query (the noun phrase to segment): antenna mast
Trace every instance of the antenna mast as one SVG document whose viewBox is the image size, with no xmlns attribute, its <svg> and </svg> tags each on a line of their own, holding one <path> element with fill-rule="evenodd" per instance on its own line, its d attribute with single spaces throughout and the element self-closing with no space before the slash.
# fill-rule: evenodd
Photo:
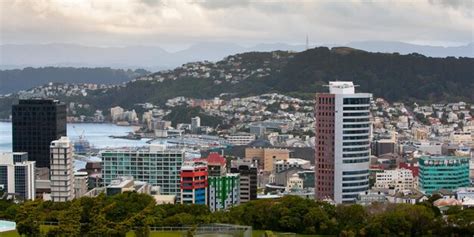
<svg viewBox="0 0 474 237">
<path fill-rule="evenodd" d="M 306 36 L 306 50 L 310 49 L 309 48 L 309 39 L 307 34 Z"/>
</svg>

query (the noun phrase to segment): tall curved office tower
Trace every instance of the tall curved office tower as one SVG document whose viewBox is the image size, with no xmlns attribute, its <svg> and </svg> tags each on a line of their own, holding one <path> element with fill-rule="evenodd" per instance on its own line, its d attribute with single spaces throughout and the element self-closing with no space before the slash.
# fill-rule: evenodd
<svg viewBox="0 0 474 237">
<path fill-rule="evenodd" d="M 369 93 L 355 93 L 355 87 L 352 82 L 342 81 L 329 82 L 329 93 L 319 93 L 316 95 L 315 108 L 315 117 L 316 123 L 315 132 L 316 136 L 315 141 L 315 190 L 316 198 L 321 200 L 325 199 L 329 199 L 333 200 L 337 203 L 349 203 L 354 202 L 360 192 L 368 190 L 369 184 L 370 142 L 371 127 L 370 110 L 370 106 L 372 95 Z"/>
</svg>

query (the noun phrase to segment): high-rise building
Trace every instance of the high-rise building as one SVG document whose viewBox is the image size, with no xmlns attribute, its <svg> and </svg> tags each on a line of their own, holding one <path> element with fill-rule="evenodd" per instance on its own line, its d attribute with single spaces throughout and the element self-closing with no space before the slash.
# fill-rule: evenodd
<svg viewBox="0 0 474 237">
<path fill-rule="evenodd" d="M 101 152 L 101 156 L 103 164 L 102 171 L 102 176 L 104 185 L 109 185 L 111 181 L 121 176 L 132 176 L 135 180 L 146 182 L 153 186 L 160 186 L 161 194 L 168 195 L 173 195 L 180 196 L 180 172 L 184 157 L 184 150 L 181 149 L 167 148 L 161 145 L 152 145 L 142 148 L 132 148 L 108 150 Z"/>
<path fill-rule="evenodd" d="M 75 198 L 79 198 L 83 196 L 88 192 L 88 186 L 89 188 L 88 181 L 88 173 L 86 172 L 75 172 L 74 175 L 74 188 Z"/>
<path fill-rule="evenodd" d="M 240 174 L 240 203 L 244 203 L 253 200 L 257 199 L 257 168 L 251 160 L 233 160 L 232 162 L 231 173 L 236 173 Z"/>
<path fill-rule="evenodd" d="M 201 121 L 200 117 L 196 116 L 196 117 L 191 118 L 191 130 L 193 133 L 197 133 L 199 129 L 201 126 Z"/>
<path fill-rule="evenodd" d="M 206 162 L 198 161 L 188 161 L 183 164 L 180 175 L 181 177 L 181 197 L 180 199 L 182 204 L 202 204 L 207 205 L 208 179 L 208 168 Z"/>
<path fill-rule="evenodd" d="M 28 161 L 28 154 L 25 152 L 10 152 L 8 153 L 0 153 L 0 190 L 7 193 L 16 195 L 26 200 L 34 200 L 36 191 L 35 184 L 36 180 L 35 175 L 35 161 Z"/>
<path fill-rule="evenodd" d="M 72 144 L 68 137 L 61 137 L 60 139 L 52 141 L 50 147 L 51 158 L 50 161 L 50 169 L 51 191 L 51 198 L 53 202 L 63 202 L 72 200 L 75 196 L 74 191 L 75 188 L 74 183 L 74 165 L 72 148 Z"/>
<path fill-rule="evenodd" d="M 369 186 L 369 164 L 371 123 L 370 106 L 372 95 L 368 93 L 355 93 L 355 87 L 352 82 L 337 81 L 335 82 L 329 82 L 329 93 L 319 93 L 316 95 L 315 108 L 315 118 L 316 122 L 315 133 L 315 156 L 316 160 L 315 164 L 315 191 L 317 199 L 331 199 L 338 203 L 346 203 L 355 202 L 359 193 L 368 190 Z"/>
<path fill-rule="evenodd" d="M 216 152 L 211 152 L 205 160 L 207 162 L 208 166 L 208 170 L 209 176 L 222 176 L 226 174 L 227 170 L 226 162 L 225 158 L 220 155 Z"/>
<path fill-rule="evenodd" d="M 238 173 L 228 174 L 226 168 L 226 162 L 225 158 L 221 156 L 217 153 L 210 153 L 208 157 L 203 160 L 207 160 L 209 173 L 208 180 L 209 187 L 208 188 L 208 205 L 211 211 L 222 210 L 227 209 L 240 203 L 240 176 Z"/>
<path fill-rule="evenodd" d="M 443 156 L 424 156 L 419 159 L 419 189 L 423 191 L 427 194 L 430 194 L 435 191 L 442 189 L 453 190 L 462 187 L 466 187 L 470 186 L 469 171 L 469 157 Z"/>
<path fill-rule="evenodd" d="M 240 175 L 237 173 L 229 173 L 222 176 L 209 176 L 208 179 L 209 184 L 208 205 L 211 211 L 221 210 L 225 210 L 233 206 L 239 205 L 240 201 Z"/>
<path fill-rule="evenodd" d="M 27 152 L 29 161 L 36 161 L 36 166 L 41 168 L 45 167 L 49 168 L 50 164 L 50 144 L 53 140 L 57 140 L 62 136 L 66 136 L 66 105 L 56 100 L 48 99 L 30 99 L 26 100 L 20 100 L 18 104 L 13 105 L 12 110 L 12 126 L 13 152 Z"/>
</svg>

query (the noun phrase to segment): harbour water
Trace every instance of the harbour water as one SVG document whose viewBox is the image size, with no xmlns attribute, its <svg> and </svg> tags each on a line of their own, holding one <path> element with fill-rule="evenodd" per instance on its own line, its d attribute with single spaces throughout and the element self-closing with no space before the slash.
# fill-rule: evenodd
<svg viewBox="0 0 474 237">
<path fill-rule="evenodd" d="M 117 139 L 111 138 L 108 136 L 123 136 L 133 131 L 134 128 L 130 126 L 118 126 L 113 124 L 81 123 L 75 124 L 67 124 L 67 136 L 73 141 L 79 140 L 79 136 L 84 132 L 84 138 L 89 141 L 91 146 L 97 148 L 115 147 L 136 146 L 145 146 L 148 139 L 137 140 Z M 0 152 L 8 152 L 12 150 L 12 124 L 8 122 L 0 122 Z"/>
</svg>

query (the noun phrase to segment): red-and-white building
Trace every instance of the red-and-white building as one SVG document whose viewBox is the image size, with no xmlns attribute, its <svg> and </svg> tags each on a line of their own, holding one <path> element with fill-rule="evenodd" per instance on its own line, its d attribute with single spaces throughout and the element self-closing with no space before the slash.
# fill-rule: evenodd
<svg viewBox="0 0 474 237">
<path fill-rule="evenodd" d="M 359 193 L 369 189 L 369 179 L 371 120 L 370 107 L 372 95 L 368 93 L 355 93 L 355 85 L 351 82 L 337 81 L 335 82 L 329 82 L 329 93 L 319 93 L 316 95 L 315 108 L 315 118 L 316 122 L 315 133 L 315 191 L 316 199 L 322 200 L 327 199 L 333 200 L 337 203 L 350 203 L 355 201 Z"/>
</svg>

